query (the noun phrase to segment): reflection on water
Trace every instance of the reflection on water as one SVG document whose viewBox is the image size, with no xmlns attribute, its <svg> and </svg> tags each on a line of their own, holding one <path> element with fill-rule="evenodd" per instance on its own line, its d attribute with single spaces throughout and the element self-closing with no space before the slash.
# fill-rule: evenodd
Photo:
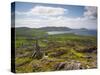
<svg viewBox="0 0 100 75">
<path fill-rule="evenodd" d="M 88 36 L 94 35 L 94 37 L 97 33 L 97 31 L 95 30 L 71 30 L 69 31 L 52 31 L 46 32 L 50 35 L 60 34 L 64 34 L 71 33 L 78 35 L 90 35 Z"/>
</svg>

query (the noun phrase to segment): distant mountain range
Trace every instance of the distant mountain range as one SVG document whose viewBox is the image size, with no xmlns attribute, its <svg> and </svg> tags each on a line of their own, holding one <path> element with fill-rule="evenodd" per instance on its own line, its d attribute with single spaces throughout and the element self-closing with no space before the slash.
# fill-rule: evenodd
<svg viewBox="0 0 100 75">
<path fill-rule="evenodd" d="M 68 27 L 47 27 L 35 28 L 21 27 L 17 27 L 15 28 L 16 36 L 33 36 L 37 34 L 40 34 L 38 35 L 43 34 L 47 34 L 47 32 L 52 32 L 54 31 L 58 32 L 62 32 L 63 33 L 64 31 L 64 35 L 66 33 L 72 33 L 82 35 L 96 35 L 97 33 L 97 31 L 95 30 L 91 30 L 84 28 L 76 29 L 72 29 Z"/>
<path fill-rule="evenodd" d="M 34 28 L 22 27 L 15 27 L 16 29 L 21 30 L 29 30 L 33 29 L 37 30 L 50 31 L 63 31 L 76 30 L 97 30 L 95 29 L 88 29 L 86 28 L 74 29 L 67 27 L 46 27 Z"/>
<path fill-rule="evenodd" d="M 47 31 L 68 31 L 73 29 L 66 27 L 40 27 L 42 28 L 38 28 L 36 29 Z"/>
</svg>

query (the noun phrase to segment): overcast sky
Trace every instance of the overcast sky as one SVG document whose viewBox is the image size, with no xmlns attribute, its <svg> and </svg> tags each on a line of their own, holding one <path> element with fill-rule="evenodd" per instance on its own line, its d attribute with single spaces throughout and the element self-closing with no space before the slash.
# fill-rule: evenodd
<svg viewBox="0 0 100 75">
<path fill-rule="evenodd" d="M 15 11 L 15 16 L 16 14 L 15 21 L 15 26 L 18 27 L 27 27 L 34 28 L 45 27 L 49 26 L 50 28 L 50 26 L 63 27 L 77 28 L 81 28 L 96 29 L 97 27 L 97 8 L 93 6 L 82 6 L 66 5 L 50 4 L 45 4 L 41 3 L 43 4 L 35 3 L 31 3 L 17 2 L 15 8 L 16 6 Z"/>
</svg>

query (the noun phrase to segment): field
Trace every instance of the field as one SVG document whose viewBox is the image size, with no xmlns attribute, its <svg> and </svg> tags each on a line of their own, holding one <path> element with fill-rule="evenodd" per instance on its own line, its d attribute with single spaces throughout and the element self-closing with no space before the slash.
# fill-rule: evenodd
<svg viewBox="0 0 100 75">
<path fill-rule="evenodd" d="M 34 31 L 31 31 L 32 37 L 28 35 L 25 34 L 26 36 L 16 34 L 16 38 L 15 45 L 16 49 L 15 50 L 16 54 L 15 55 L 15 63 L 16 71 L 17 73 L 30 72 L 40 72 L 51 71 L 68 70 L 86 69 L 98 68 L 97 67 L 97 37 L 95 36 L 86 36 L 71 34 L 72 33 L 65 34 L 49 35 L 44 37 L 40 37 L 36 38 Z M 46 32 L 42 32 L 40 30 L 37 36 L 40 36 L 44 34 L 48 34 Z M 35 54 L 34 56 L 34 52 L 38 51 L 36 50 L 39 50 L 39 54 Z M 25 37 L 28 36 L 30 37 Z M 37 46 L 39 47 L 36 47 Z"/>
</svg>

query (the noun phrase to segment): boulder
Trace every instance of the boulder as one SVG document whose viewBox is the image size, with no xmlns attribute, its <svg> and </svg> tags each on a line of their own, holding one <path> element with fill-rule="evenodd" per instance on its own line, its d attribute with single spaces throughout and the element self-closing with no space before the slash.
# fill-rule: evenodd
<svg viewBox="0 0 100 75">
<path fill-rule="evenodd" d="M 81 63 L 77 61 L 73 61 L 73 60 L 69 62 L 61 62 L 56 64 L 55 66 L 55 70 L 73 70 L 82 69 Z"/>
</svg>

